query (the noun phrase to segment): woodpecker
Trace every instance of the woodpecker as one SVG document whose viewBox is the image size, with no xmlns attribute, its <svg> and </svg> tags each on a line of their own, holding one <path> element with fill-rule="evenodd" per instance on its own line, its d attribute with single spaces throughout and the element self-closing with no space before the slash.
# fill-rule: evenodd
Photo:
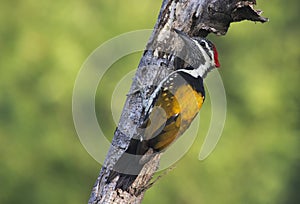
<svg viewBox="0 0 300 204">
<path fill-rule="evenodd" d="M 220 67 L 217 50 L 212 42 L 204 38 L 196 37 L 191 38 L 183 32 L 175 29 L 174 30 L 184 43 L 184 48 L 179 55 L 178 60 L 173 60 L 179 62 L 174 71 L 172 72 L 157 85 L 148 100 L 144 108 L 142 121 L 140 127 L 143 130 L 138 138 L 131 139 L 128 147 L 124 154 L 119 159 L 114 166 L 106 182 L 109 183 L 119 175 L 115 188 L 119 188 L 123 190 L 128 190 L 147 161 L 142 161 L 143 155 L 151 148 L 155 153 L 162 152 L 173 142 L 186 131 L 200 110 L 205 99 L 205 92 L 203 84 L 203 80 L 206 76 L 208 72 L 215 68 Z"/>
</svg>

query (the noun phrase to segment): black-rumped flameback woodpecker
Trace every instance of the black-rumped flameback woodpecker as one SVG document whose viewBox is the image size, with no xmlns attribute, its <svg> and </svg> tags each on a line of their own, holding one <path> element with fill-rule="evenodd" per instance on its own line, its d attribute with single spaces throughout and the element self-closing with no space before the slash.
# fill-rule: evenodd
<svg viewBox="0 0 300 204">
<path fill-rule="evenodd" d="M 186 56 L 183 61 L 188 62 L 186 66 L 180 67 L 175 66 L 176 70 L 171 73 L 158 84 L 149 98 L 144 108 L 143 117 L 140 128 L 143 130 L 139 138 L 131 139 L 130 143 L 126 151 L 119 159 L 114 166 L 107 180 L 108 183 L 117 177 L 116 187 L 125 190 L 132 184 L 143 167 L 146 162 L 142 161 L 143 156 L 150 148 L 155 152 L 162 152 L 173 142 L 186 131 L 200 110 L 205 98 L 205 92 L 203 84 L 203 80 L 206 76 L 208 72 L 215 68 L 220 66 L 218 59 L 218 54 L 214 45 L 208 39 L 196 37 L 192 38 L 180 31 L 174 29 L 180 38 L 183 39 Z"/>
</svg>

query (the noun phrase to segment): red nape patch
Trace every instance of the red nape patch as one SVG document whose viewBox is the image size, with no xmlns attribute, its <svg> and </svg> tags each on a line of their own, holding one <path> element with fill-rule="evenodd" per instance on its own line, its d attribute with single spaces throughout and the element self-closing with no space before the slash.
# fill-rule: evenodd
<svg viewBox="0 0 300 204">
<path fill-rule="evenodd" d="M 220 64 L 218 58 L 218 53 L 216 48 L 214 45 L 213 49 L 214 55 L 214 59 L 215 65 L 218 69 L 220 66 Z"/>
</svg>

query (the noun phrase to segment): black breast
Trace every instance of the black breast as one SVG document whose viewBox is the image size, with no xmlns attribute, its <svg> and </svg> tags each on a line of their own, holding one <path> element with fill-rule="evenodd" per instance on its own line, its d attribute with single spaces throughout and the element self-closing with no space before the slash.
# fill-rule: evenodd
<svg viewBox="0 0 300 204">
<path fill-rule="evenodd" d="M 194 77 L 187 73 L 181 71 L 180 73 L 179 71 L 180 76 L 181 76 L 185 79 L 187 83 L 191 85 L 191 87 L 199 93 L 201 93 L 205 98 L 205 92 L 203 84 L 203 80 L 200 76 L 197 78 Z"/>
</svg>

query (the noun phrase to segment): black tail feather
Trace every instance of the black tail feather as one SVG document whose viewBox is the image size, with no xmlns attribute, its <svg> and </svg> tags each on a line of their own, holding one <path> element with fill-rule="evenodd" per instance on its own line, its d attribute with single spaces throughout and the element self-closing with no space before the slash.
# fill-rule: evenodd
<svg viewBox="0 0 300 204">
<path fill-rule="evenodd" d="M 147 152 L 149 148 L 148 146 L 148 142 L 144 140 L 144 141 L 137 140 L 135 139 L 131 139 L 130 143 L 127 149 L 119 159 L 114 166 L 112 171 L 110 173 L 106 182 L 109 183 L 118 176 L 119 176 L 117 183 L 115 188 L 118 188 L 123 190 L 127 190 L 132 184 L 135 180 L 145 164 L 146 163 L 141 161 L 142 156 Z"/>
</svg>

